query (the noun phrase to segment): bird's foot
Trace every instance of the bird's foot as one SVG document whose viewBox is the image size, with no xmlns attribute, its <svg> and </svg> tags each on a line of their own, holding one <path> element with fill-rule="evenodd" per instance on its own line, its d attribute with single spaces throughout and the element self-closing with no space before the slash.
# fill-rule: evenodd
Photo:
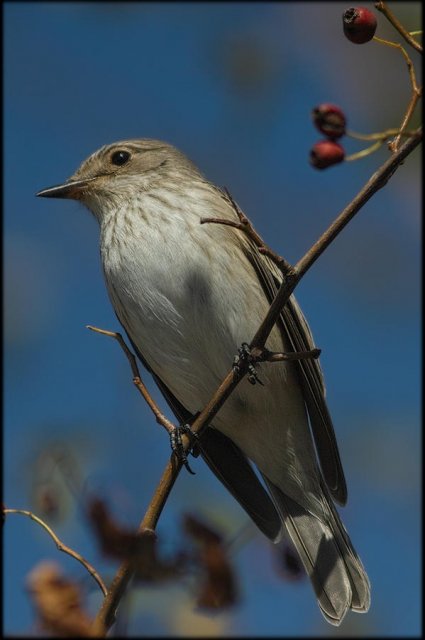
<svg viewBox="0 0 425 640">
<path fill-rule="evenodd" d="M 170 432 L 170 440 L 171 448 L 174 454 L 191 475 L 196 475 L 195 474 L 190 467 L 187 456 L 191 448 L 198 438 L 197 434 L 193 432 L 189 424 L 184 424 L 176 427 Z M 185 451 L 183 444 L 182 437 L 183 434 L 188 435 L 190 442 L 190 447 Z"/>
<path fill-rule="evenodd" d="M 257 383 L 264 386 L 263 382 L 259 378 L 255 367 L 256 359 L 251 355 L 251 351 L 248 343 L 244 342 L 238 350 L 238 354 L 235 355 L 232 366 L 233 370 L 235 374 L 240 374 L 245 371 L 247 372 L 247 379 L 253 385 Z"/>
</svg>

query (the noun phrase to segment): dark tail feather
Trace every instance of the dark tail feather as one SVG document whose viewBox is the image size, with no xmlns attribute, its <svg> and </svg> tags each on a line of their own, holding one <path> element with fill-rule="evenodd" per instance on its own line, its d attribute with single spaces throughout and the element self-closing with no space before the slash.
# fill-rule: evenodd
<svg viewBox="0 0 425 640">
<path fill-rule="evenodd" d="M 370 607 L 370 584 L 366 573 L 354 549 L 336 510 L 325 492 L 323 500 L 328 509 L 326 516 L 326 523 L 314 516 L 268 481 L 266 481 L 291 539 L 310 578 L 323 614 L 330 623 L 336 625 L 340 624 L 348 609 L 365 613 Z"/>
<path fill-rule="evenodd" d="M 261 531 L 274 542 L 278 542 L 281 537 L 283 528 L 280 516 L 269 494 L 261 483 L 248 460 L 242 452 L 232 441 L 219 431 L 209 427 L 202 435 L 199 441 L 199 445 L 202 457 L 218 478 L 237 500 Z"/>
<path fill-rule="evenodd" d="M 326 489 L 324 489 L 326 502 L 331 515 L 329 523 L 334 535 L 336 541 L 341 550 L 346 566 L 352 589 L 352 596 L 351 609 L 360 612 L 368 612 L 370 605 L 370 582 L 361 561 L 353 547 L 351 541 L 335 507 L 332 500 L 327 497 Z"/>
</svg>

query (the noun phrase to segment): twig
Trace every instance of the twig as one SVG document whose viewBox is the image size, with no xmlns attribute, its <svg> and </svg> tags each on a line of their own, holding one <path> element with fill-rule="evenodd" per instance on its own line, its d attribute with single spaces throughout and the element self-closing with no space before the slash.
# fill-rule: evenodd
<svg viewBox="0 0 425 640">
<path fill-rule="evenodd" d="M 385 142 L 389 138 L 400 133 L 399 128 L 393 128 L 380 132 L 372 133 L 368 134 L 364 134 L 347 129 L 346 130 L 346 135 L 355 139 L 369 141 L 367 140 L 372 140 Z M 416 132 L 411 130 L 408 131 L 404 130 L 401 135 L 408 137 L 416 134 Z"/>
<path fill-rule="evenodd" d="M 418 101 L 422 94 L 422 87 L 418 87 L 414 66 L 407 52 L 401 44 L 383 39 L 376 36 L 374 36 L 374 40 L 383 44 L 400 50 L 405 59 L 408 68 L 410 80 L 412 88 L 412 94 L 405 114 L 396 137 L 388 146 L 392 152 L 396 151 L 400 143 L 401 138 L 412 116 Z"/>
<path fill-rule="evenodd" d="M 413 90 L 412 95 L 410 100 L 398 134 L 394 140 L 389 145 L 390 150 L 393 151 L 397 150 L 402 135 L 404 130 L 407 126 L 413 114 L 416 107 L 418 101 L 422 94 L 422 89 L 421 87 L 416 90 L 417 91 Z"/>
<path fill-rule="evenodd" d="M 41 526 L 51 537 L 54 541 L 59 551 L 61 551 L 72 557 L 82 564 L 89 573 L 95 580 L 105 596 L 107 595 L 107 589 L 101 577 L 88 561 L 78 553 L 63 543 L 49 526 L 40 518 L 28 510 L 3 508 L 3 513 L 7 515 L 14 514 L 22 515 L 27 517 Z"/>
<path fill-rule="evenodd" d="M 382 188 L 407 156 L 417 147 L 422 138 L 422 130 L 418 129 L 412 137 L 378 169 L 354 199 L 343 211 L 319 239 L 301 259 L 294 268 L 289 266 L 289 271 L 269 309 L 267 314 L 251 342 L 251 348 L 262 349 L 275 323 L 297 284 L 323 252 L 353 217 L 371 197 L 375 193 Z M 110 628 L 114 621 L 116 609 L 133 574 L 133 567 L 128 561 L 120 566 L 96 618 L 95 627 L 100 633 L 103 628 Z M 181 468 L 181 463 L 174 464 L 170 461 L 167 465 L 139 528 L 140 533 L 146 528 L 154 529 Z M 245 371 L 241 370 L 238 374 L 230 370 L 208 403 L 197 417 L 191 426 L 193 432 L 198 433 L 207 426 L 244 376 Z M 183 445 L 187 450 L 190 441 L 183 435 Z"/>
<path fill-rule="evenodd" d="M 360 159 L 372 154 L 382 146 L 384 142 L 382 139 L 377 141 L 368 147 L 352 154 L 346 156 L 345 159 L 346 162 L 359 160 Z"/>
<path fill-rule="evenodd" d="M 316 359 L 321 355 L 321 350 L 317 348 L 311 349 L 313 350 L 294 352 L 271 352 L 266 349 L 259 350 L 255 349 L 251 349 L 251 357 L 257 362 L 271 362 L 294 361 L 310 359 Z"/>
<path fill-rule="evenodd" d="M 420 53 L 422 53 L 422 47 L 404 27 L 388 7 L 386 3 L 382 1 L 377 1 L 375 4 L 376 9 L 382 13 L 389 21 L 393 26 L 401 35 L 405 39 L 407 43 Z"/>
<path fill-rule="evenodd" d="M 168 433 L 172 433 L 176 427 L 161 411 L 149 393 L 141 378 L 135 355 L 130 350 L 126 344 L 120 333 L 116 332 L 110 331 L 89 325 L 87 325 L 86 328 L 106 336 L 111 337 L 118 341 L 128 360 L 133 374 L 133 382 L 145 400 L 155 416 L 156 422 L 164 427 Z"/>
<path fill-rule="evenodd" d="M 346 130 L 346 135 L 359 140 L 370 140 L 375 141 L 372 145 L 358 152 L 346 156 L 345 159 L 346 162 L 358 160 L 372 154 L 382 146 L 386 140 L 394 136 L 398 137 L 388 145 L 392 152 L 395 151 L 401 137 L 409 137 L 416 134 L 414 132 L 394 128 L 382 132 L 367 134 L 358 133 L 350 130 Z M 404 116 L 403 125 L 406 127 L 416 105 L 416 102 L 411 111 L 408 108 L 408 117 Z"/>
<path fill-rule="evenodd" d="M 224 193 L 231 204 L 240 222 L 235 222 L 227 219 L 215 218 L 211 217 L 205 218 L 201 218 L 200 223 L 203 224 L 210 223 L 231 226 L 243 231 L 256 245 L 261 253 L 268 256 L 278 267 L 282 272 L 284 276 L 292 266 L 281 256 L 274 252 L 271 248 L 267 246 L 262 238 L 254 228 L 249 220 L 242 211 L 226 187 L 224 189 Z"/>
</svg>

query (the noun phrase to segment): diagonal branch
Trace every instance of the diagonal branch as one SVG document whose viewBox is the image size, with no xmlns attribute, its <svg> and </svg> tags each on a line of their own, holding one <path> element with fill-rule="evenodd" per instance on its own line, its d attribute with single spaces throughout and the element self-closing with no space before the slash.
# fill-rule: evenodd
<svg viewBox="0 0 425 640">
<path fill-rule="evenodd" d="M 269 335 L 282 310 L 296 286 L 319 257 L 334 240 L 348 223 L 378 190 L 384 186 L 410 153 L 418 146 L 422 139 L 422 129 L 418 129 L 373 175 L 362 189 L 316 242 L 287 274 L 261 325 L 252 340 L 250 346 L 262 350 Z M 130 562 L 124 562 L 119 569 L 110 587 L 95 621 L 95 629 L 102 633 L 102 629 L 109 629 L 114 622 L 117 607 L 133 574 L 134 569 Z M 166 466 L 150 504 L 140 525 L 139 533 L 146 528 L 154 529 L 182 466 L 171 460 Z M 230 370 L 208 403 L 196 418 L 191 427 L 193 432 L 198 433 L 207 426 L 247 372 L 241 368 L 238 372 Z M 183 446 L 188 450 L 190 443 L 187 437 L 183 435 Z"/>
<path fill-rule="evenodd" d="M 419 128 L 412 137 L 407 140 L 371 177 L 362 189 L 315 243 L 297 263 L 287 278 L 283 282 L 268 312 L 251 343 L 251 347 L 263 347 L 286 302 L 300 280 L 350 221 L 379 189 L 384 186 L 410 153 L 418 146 L 422 139 L 422 128 Z"/>
</svg>

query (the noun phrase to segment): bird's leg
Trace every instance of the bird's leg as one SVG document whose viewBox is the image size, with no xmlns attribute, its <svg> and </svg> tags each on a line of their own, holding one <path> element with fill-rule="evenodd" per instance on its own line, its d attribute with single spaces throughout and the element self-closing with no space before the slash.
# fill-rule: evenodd
<svg viewBox="0 0 425 640">
<path fill-rule="evenodd" d="M 264 386 L 262 381 L 259 379 L 258 374 L 255 368 L 256 359 L 251 354 L 251 348 L 245 341 L 238 350 L 238 354 L 234 356 L 232 367 L 235 374 L 240 374 L 246 371 L 248 374 L 247 378 L 250 383 L 254 385 L 258 382 L 259 384 Z"/>
<path fill-rule="evenodd" d="M 235 375 L 242 375 L 247 372 L 248 381 L 252 384 L 260 383 L 264 387 L 264 383 L 259 379 L 255 366 L 259 362 L 276 362 L 292 360 L 317 359 L 322 351 L 316 347 L 308 351 L 288 352 L 272 352 L 264 347 L 260 348 L 256 347 L 251 349 L 248 343 L 244 342 L 239 349 L 233 360 L 232 367 Z"/>
<path fill-rule="evenodd" d="M 194 432 L 192 430 L 189 424 L 185 423 L 185 424 L 177 426 L 170 432 L 170 442 L 172 451 L 176 457 L 185 467 L 190 474 L 195 475 L 188 462 L 187 456 L 193 445 L 198 439 L 198 435 Z M 182 438 L 183 433 L 189 437 L 190 445 L 186 451 L 184 448 Z"/>
</svg>

